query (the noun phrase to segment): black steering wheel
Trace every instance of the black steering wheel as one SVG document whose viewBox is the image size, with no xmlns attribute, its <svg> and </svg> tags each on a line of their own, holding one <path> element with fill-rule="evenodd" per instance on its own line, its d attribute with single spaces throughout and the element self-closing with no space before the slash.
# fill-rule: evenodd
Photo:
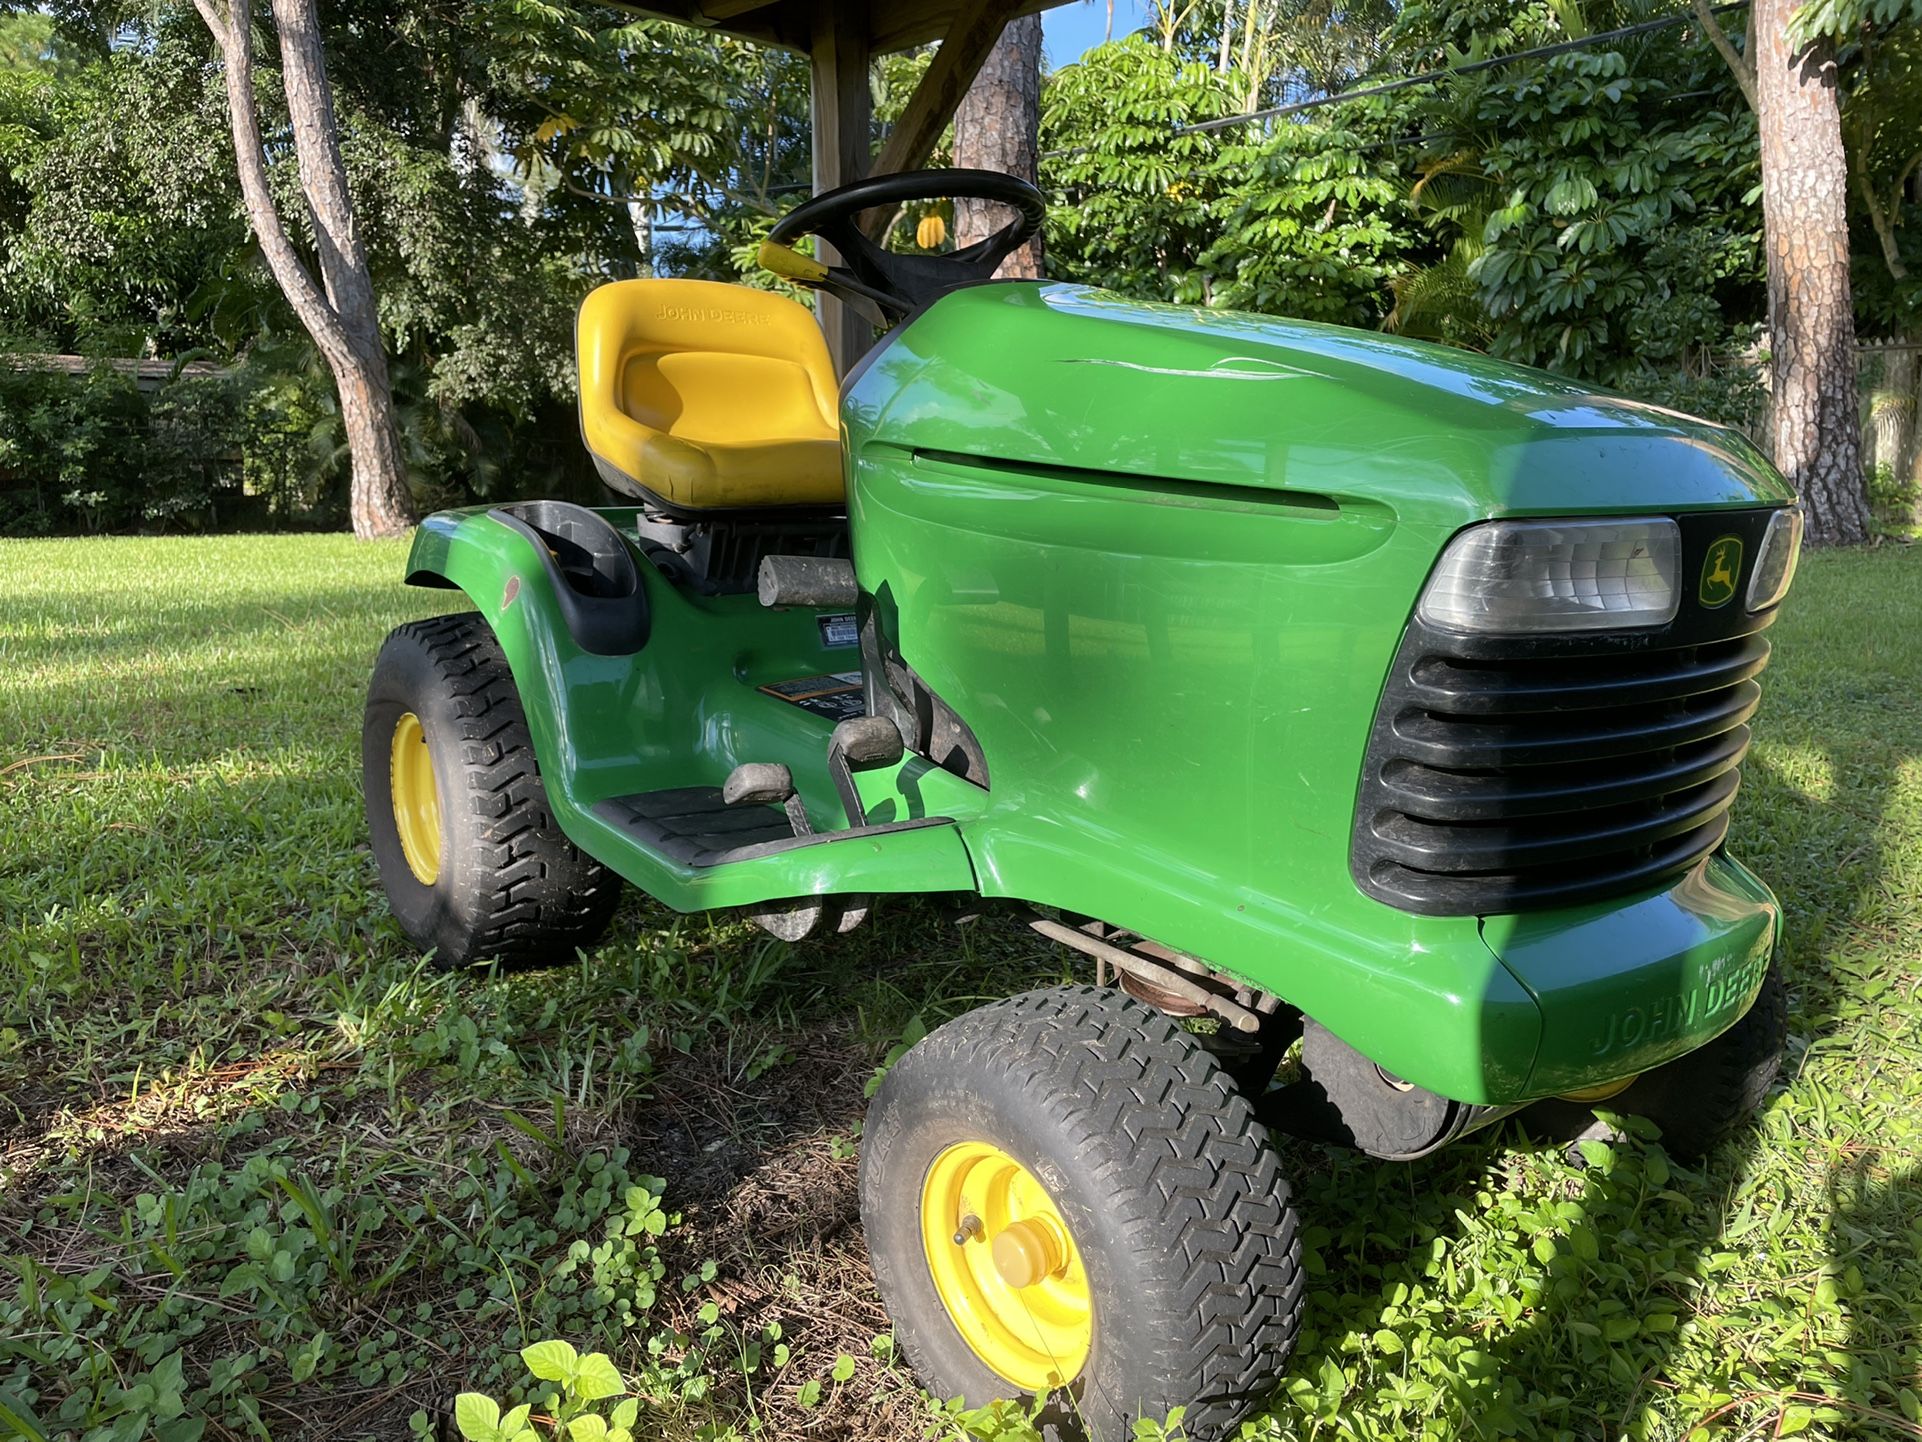
<svg viewBox="0 0 1922 1442">
<path fill-rule="evenodd" d="M 829 292 L 846 301 L 869 303 L 880 310 L 885 323 L 894 323 L 922 305 L 958 287 L 991 278 L 1002 261 L 1039 231 L 1045 218 L 1045 201 L 1036 186 L 1008 174 L 978 169 L 947 169 L 891 174 L 853 182 L 809 199 L 776 222 L 760 252 L 760 263 L 779 276 Z M 854 220 L 858 213 L 873 208 L 943 198 L 999 201 L 1015 211 L 1014 219 L 983 240 L 949 253 L 912 255 L 889 251 L 868 236 Z M 812 234 L 834 246 L 842 261 L 831 267 L 792 251 L 791 243 Z"/>
</svg>

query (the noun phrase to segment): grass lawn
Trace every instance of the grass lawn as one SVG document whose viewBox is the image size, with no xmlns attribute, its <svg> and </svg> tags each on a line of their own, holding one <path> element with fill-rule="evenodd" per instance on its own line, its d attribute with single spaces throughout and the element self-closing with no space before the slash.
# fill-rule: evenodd
<svg viewBox="0 0 1922 1442">
<path fill-rule="evenodd" d="M 302 537 L 0 543 L 0 1433 L 108 1439 L 419 1435 L 462 1385 L 523 1396 L 518 1347 L 552 1335 L 613 1353 L 642 1399 L 641 1437 L 914 1437 L 941 1423 L 896 1363 L 862 1255 L 853 1181 L 865 1086 L 892 1044 L 981 1000 L 1067 977 L 1068 963 L 1020 928 L 990 920 L 960 930 L 909 904 L 847 938 L 789 948 L 736 921 L 677 917 L 631 894 L 603 948 L 549 972 L 448 978 L 423 969 L 387 915 L 363 838 L 356 753 L 363 679 L 390 625 L 448 608 L 449 595 L 401 588 L 399 547 Z M 1313 1287 L 1289 1383 L 1252 1430 L 1257 1437 L 1922 1437 L 1922 547 L 1809 557 L 1781 625 L 1732 845 L 1786 900 L 1793 1031 L 1785 1074 L 1753 1136 L 1691 1172 L 1646 1143 L 1591 1147 L 1584 1166 L 1504 1132 L 1409 1166 L 1289 1146 Z"/>
</svg>

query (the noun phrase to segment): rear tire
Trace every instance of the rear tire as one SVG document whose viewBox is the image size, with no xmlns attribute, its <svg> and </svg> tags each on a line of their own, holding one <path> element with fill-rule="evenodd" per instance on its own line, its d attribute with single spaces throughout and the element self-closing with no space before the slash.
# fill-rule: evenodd
<svg viewBox="0 0 1922 1442">
<path fill-rule="evenodd" d="M 467 613 L 404 624 L 389 635 L 376 660 L 363 719 L 363 785 L 372 845 L 384 891 L 402 928 L 443 969 L 465 968 L 493 959 L 519 965 L 565 961 L 601 936 L 620 896 L 619 877 L 571 844 L 552 816 L 516 688 L 498 641 L 479 614 Z M 409 767 L 396 748 L 422 743 L 432 775 L 432 803 L 411 804 L 398 777 Z"/>
<path fill-rule="evenodd" d="M 1159 1420 L 1179 1406 L 1185 1435 L 1200 1442 L 1224 1436 L 1276 1385 L 1298 1328 L 1303 1283 L 1294 1209 L 1267 1131 L 1212 1058 L 1170 1019 L 1115 990 L 1078 986 L 1032 992 L 967 1013 L 923 1039 L 891 1069 L 869 1113 L 862 1148 L 860 1205 L 875 1276 L 907 1358 L 935 1394 L 978 1406 L 1025 1390 L 987 1362 L 979 1328 L 934 1271 L 947 1246 L 978 1247 L 1000 1267 L 996 1228 L 1015 1230 L 986 1207 L 982 1231 L 961 1245 L 947 1238 L 956 1221 L 931 1203 L 950 1158 L 988 1147 L 1044 1191 L 1078 1258 L 1078 1269 L 1051 1274 L 1083 1285 L 1085 1362 L 1064 1364 L 1043 1415 L 1052 1435 L 1124 1442 L 1138 1416 Z M 1014 1299 L 1041 1296 L 1018 1282 Z"/>
</svg>

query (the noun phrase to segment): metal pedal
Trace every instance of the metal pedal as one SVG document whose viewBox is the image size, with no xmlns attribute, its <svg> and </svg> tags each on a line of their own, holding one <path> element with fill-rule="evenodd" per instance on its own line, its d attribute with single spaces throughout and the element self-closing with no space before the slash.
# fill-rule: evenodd
<svg viewBox="0 0 1922 1442">
<path fill-rule="evenodd" d="M 772 555 L 762 559 L 757 574 L 757 596 L 763 607 L 850 608 L 856 605 L 859 593 L 853 562 L 845 558 L 808 557 Z"/>
<path fill-rule="evenodd" d="M 721 788 L 722 800 L 728 805 L 782 805 L 794 835 L 812 835 L 812 826 L 796 791 L 789 768 L 781 763 L 750 763 L 739 764 L 729 775 Z"/>
<path fill-rule="evenodd" d="M 851 824 L 858 827 L 866 824 L 865 810 L 853 780 L 853 772 L 897 764 L 906 751 L 899 730 L 891 720 L 874 716 L 851 717 L 839 723 L 832 734 L 828 755 L 828 767 Z"/>
</svg>

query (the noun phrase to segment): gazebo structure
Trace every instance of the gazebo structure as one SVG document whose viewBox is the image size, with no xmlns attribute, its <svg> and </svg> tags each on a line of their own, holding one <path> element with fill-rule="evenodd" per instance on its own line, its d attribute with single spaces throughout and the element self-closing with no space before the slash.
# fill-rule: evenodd
<svg viewBox="0 0 1922 1442">
<path fill-rule="evenodd" d="M 685 24 L 807 53 L 812 61 L 812 174 L 815 194 L 868 176 L 910 170 L 923 166 L 1008 21 L 1060 4 L 1066 0 L 777 0 L 645 0 L 629 7 Z M 878 156 L 869 159 L 871 117 L 870 62 L 874 56 L 939 40 L 934 59 Z M 865 323 L 830 296 L 818 297 L 818 312 L 838 369 L 842 372 L 870 343 Z"/>
</svg>

